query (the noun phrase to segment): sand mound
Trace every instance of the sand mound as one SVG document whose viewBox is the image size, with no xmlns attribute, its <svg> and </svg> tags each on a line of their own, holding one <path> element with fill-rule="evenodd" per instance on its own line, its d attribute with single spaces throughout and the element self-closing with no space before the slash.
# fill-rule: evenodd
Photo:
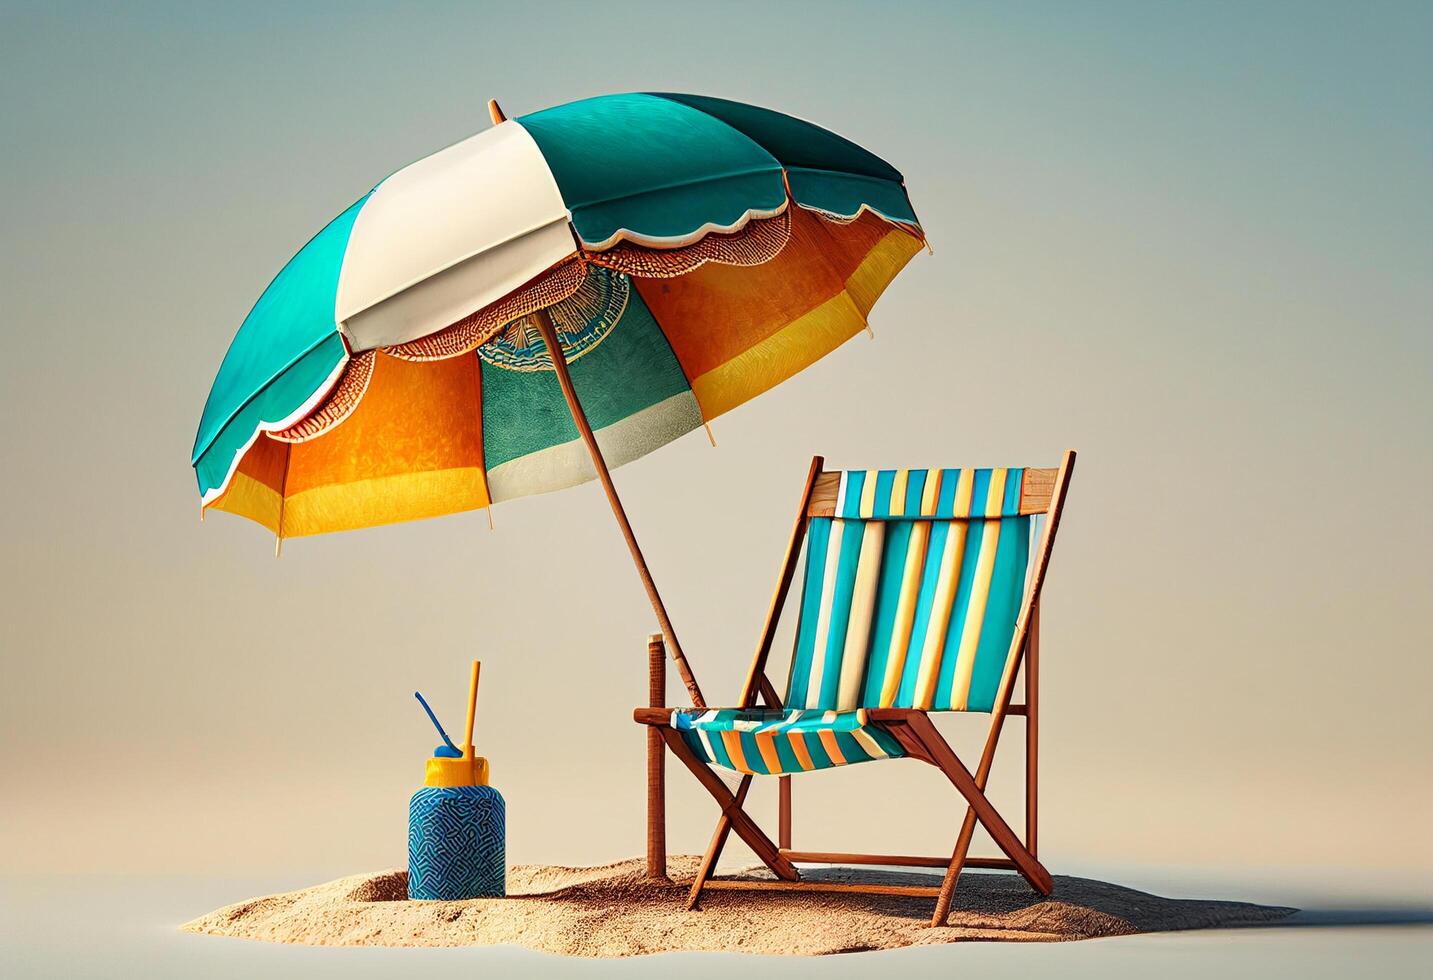
<svg viewBox="0 0 1433 980">
<path fill-rule="evenodd" d="M 612 957 L 685 950 L 815 955 L 970 940 L 1061 941 L 1146 932 L 1249 925 L 1281 919 L 1295 910 L 1239 903 L 1166 899 L 1094 880 L 1056 876 L 1054 896 L 1041 899 L 1015 874 L 970 874 L 963 875 L 949 928 L 928 928 L 932 899 L 836 893 L 708 891 L 698 912 L 684 910 L 685 885 L 647 882 L 640 859 L 587 868 L 520 866 L 509 869 L 508 899 L 455 902 L 407 902 L 405 871 L 353 876 L 295 892 L 250 900 L 215 911 L 181 927 L 190 932 L 276 942 L 321 945 L 442 946 L 515 944 L 562 955 Z M 810 879 L 932 883 L 929 875 L 839 869 L 802 871 Z M 698 862 L 696 857 L 673 857 L 668 870 L 678 880 L 690 881 Z"/>
</svg>

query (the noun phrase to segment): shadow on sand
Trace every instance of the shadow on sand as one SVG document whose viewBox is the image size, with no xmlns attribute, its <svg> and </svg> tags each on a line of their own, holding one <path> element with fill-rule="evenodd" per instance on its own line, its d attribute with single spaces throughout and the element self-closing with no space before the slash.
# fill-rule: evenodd
<svg viewBox="0 0 1433 980">
<path fill-rule="evenodd" d="M 1055 875 L 1055 893 L 1046 900 L 1029 889 L 1017 875 L 1003 873 L 968 872 L 962 876 L 955 909 L 979 915 L 1007 915 L 1051 901 L 1077 905 L 1084 909 L 1125 919 L 1141 933 L 1190 928 L 1285 928 L 1290 927 L 1323 928 L 1433 925 L 1433 905 L 1375 900 L 1359 905 L 1349 904 L 1298 908 L 1227 901 L 1159 897 L 1127 887 L 1093 879 Z M 803 878 L 814 881 L 919 884 L 939 883 L 940 877 L 929 873 L 864 869 L 803 867 Z M 890 914 L 919 914 L 920 904 L 900 901 L 883 903 Z M 753 877 L 765 876 L 760 867 L 747 871 Z"/>
<path fill-rule="evenodd" d="M 1433 925 L 1433 906 L 1413 905 L 1377 904 L 1349 907 L 1315 907 L 1301 909 L 1287 918 L 1267 925 L 1282 927 L 1311 927 L 1326 928 L 1349 927 L 1424 926 Z"/>
</svg>

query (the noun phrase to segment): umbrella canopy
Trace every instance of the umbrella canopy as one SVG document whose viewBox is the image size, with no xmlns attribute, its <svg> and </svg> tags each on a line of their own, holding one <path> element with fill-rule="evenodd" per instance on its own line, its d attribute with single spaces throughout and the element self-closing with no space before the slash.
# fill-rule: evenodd
<svg viewBox="0 0 1433 980">
<path fill-rule="evenodd" d="M 248 314 L 224 359 L 205 406 L 192 457 L 204 506 L 247 516 L 284 538 L 434 516 L 561 488 L 601 475 L 638 556 L 600 457 L 616 466 L 639 457 L 782 382 L 865 328 L 871 305 L 925 240 L 898 171 L 860 146 L 810 123 L 751 105 L 692 95 L 630 94 L 588 99 L 505 121 L 394 173 L 333 220 L 289 261 Z M 564 364 L 555 365 L 548 330 L 555 334 Z M 597 443 L 583 446 L 589 421 Z"/>
</svg>

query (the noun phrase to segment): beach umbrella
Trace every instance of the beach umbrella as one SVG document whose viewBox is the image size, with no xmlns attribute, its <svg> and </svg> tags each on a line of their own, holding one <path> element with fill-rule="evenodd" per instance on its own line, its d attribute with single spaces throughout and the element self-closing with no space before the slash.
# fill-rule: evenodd
<svg viewBox="0 0 1433 980">
<path fill-rule="evenodd" d="M 679 667 L 686 668 L 673 629 L 611 480 L 608 468 L 639 458 L 782 382 L 863 330 L 873 303 L 925 240 L 897 169 L 830 130 L 771 110 L 715 98 L 672 93 L 593 97 L 509 120 L 490 102 L 493 127 L 396 171 L 336 217 L 287 262 L 244 320 L 217 372 L 191 454 L 203 506 L 252 518 L 282 539 L 460 512 L 600 479 Z"/>
</svg>

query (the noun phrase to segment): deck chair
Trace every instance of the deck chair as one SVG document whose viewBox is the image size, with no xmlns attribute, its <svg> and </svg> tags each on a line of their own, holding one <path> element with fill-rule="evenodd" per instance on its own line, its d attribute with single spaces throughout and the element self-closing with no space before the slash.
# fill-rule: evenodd
<svg viewBox="0 0 1433 980">
<path fill-rule="evenodd" d="M 663 746 L 685 765 L 717 801 L 722 813 L 687 899 L 695 909 L 705 888 L 759 888 L 864 891 L 936 897 L 932 925 L 944 924 L 963 868 L 1015 869 L 1042 895 L 1052 892 L 1052 878 L 1036 857 L 1039 597 L 1076 455 L 1068 451 L 1057 469 L 1014 468 L 826 472 L 821 456 L 812 462 L 774 596 L 743 690 L 734 708 L 707 708 L 686 663 L 677 663 L 693 697 L 693 708 L 665 708 L 663 638 L 649 637 L 652 704 L 633 713 L 649 731 L 649 869 L 659 859 L 664 876 Z M 913 759 L 936 767 L 965 799 L 966 807 L 951 856 L 934 857 L 798 851 L 791 848 L 792 774 L 895 757 Z M 1026 824 L 1023 842 L 984 794 L 1003 723 L 1012 714 L 1026 720 Z M 945 868 L 941 887 L 801 881 L 794 862 Z M 784 695 L 778 693 L 765 668 L 804 542 L 808 542 L 795 645 Z M 932 712 L 988 712 L 991 726 L 973 773 L 931 723 Z M 776 876 L 776 881 L 728 880 L 711 877 L 730 832 L 735 831 Z M 778 842 L 773 841 L 742 808 L 755 776 L 774 776 L 779 786 Z M 1005 855 L 974 859 L 968 853 L 977 821 Z M 741 777 L 733 792 L 713 769 L 731 770 Z M 1023 662 L 1024 703 L 1010 703 Z"/>
</svg>

